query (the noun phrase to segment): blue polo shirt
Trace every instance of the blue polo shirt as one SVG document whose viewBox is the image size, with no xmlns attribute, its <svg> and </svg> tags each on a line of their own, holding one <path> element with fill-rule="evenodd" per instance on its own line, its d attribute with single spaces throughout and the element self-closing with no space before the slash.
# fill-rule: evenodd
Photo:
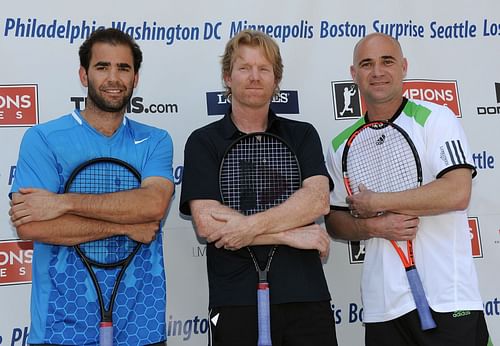
<svg viewBox="0 0 500 346">
<path fill-rule="evenodd" d="M 111 137 L 106 137 L 89 125 L 77 110 L 69 114 L 29 129 L 23 137 L 11 192 L 16 192 L 22 187 L 40 188 L 57 193 L 63 193 L 65 184 L 72 171 L 83 162 L 98 157 L 114 157 L 129 163 L 139 171 L 143 179 L 154 176 L 162 177 L 173 181 L 172 168 L 173 147 L 171 137 L 166 131 L 139 123 L 124 117 L 123 123 Z M 72 247 L 61 246 L 35 242 L 32 269 L 31 325 L 28 343 L 33 344 L 93 345 L 98 343 L 99 334 L 100 310 L 95 289 L 84 266 Z M 158 232 L 156 240 L 148 245 L 143 245 L 127 269 L 118 290 L 113 313 L 115 345 L 142 345 L 166 341 L 166 287 L 163 261 L 162 234 Z M 109 301 L 113 280 L 103 281 L 101 285 L 106 293 L 105 302 Z M 96 271 L 99 278 L 114 275 L 113 271 L 101 269 Z"/>
</svg>

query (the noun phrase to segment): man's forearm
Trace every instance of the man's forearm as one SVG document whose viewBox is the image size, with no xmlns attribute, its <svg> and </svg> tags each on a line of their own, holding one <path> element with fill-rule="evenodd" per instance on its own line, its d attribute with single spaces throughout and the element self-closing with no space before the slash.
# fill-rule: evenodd
<svg viewBox="0 0 500 346">
<path fill-rule="evenodd" d="M 69 194 L 61 195 L 67 208 L 67 213 L 117 223 L 125 224 L 158 221 L 162 219 L 170 202 L 173 191 L 173 185 L 170 181 L 169 184 L 143 187 L 137 189 L 107 194 L 96 195 L 88 194 L 84 195 L 78 194 Z"/>
<path fill-rule="evenodd" d="M 118 224 L 86 218 L 74 215 L 65 215 L 55 219 L 28 223 L 18 227 L 17 230 L 18 234 L 21 239 L 27 239 L 50 244 L 71 246 L 85 242 L 104 238 L 124 233 L 124 228 Z"/>
<path fill-rule="evenodd" d="M 282 204 L 269 209 L 264 212 L 255 214 L 248 217 L 255 219 L 251 221 L 260 234 L 277 233 L 306 225 L 312 223 L 318 218 L 328 213 L 329 209 L 329 202 L 328 198 L 329 192 L 329 185 L 328 178 L 324 176 L 315 176 L 306 181 L 303 187 L 296 192 Z"/>
</svg>

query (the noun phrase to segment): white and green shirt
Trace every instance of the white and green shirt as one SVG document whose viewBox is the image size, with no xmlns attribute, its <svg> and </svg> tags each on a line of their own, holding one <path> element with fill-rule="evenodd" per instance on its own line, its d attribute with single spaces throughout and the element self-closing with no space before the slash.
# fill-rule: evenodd
<svg viewBox="0 0 500 346">
<path fill-rule="evenodd" d="M 482 302 L 479 292 L 475 267 L 473 262 L 468 221 L 466 211 L 453 211 L 437 215 L 421 217 L 414 245 L 414 258 L 431 308 L 438 312 L 450 312 L 460 310 L 483 310 Z M 442 177 L 449 170 L 466 167 L 476 173 L 472 160 L 465 134 L 457 118 L 448 108 L 425 101 L 404 99 L 401 107 L 391 120 L 406 131 L 414 143 L 421 160 L 424 185 Z M 389 241 L 381 238 L 372 238 L 365 241 L 365 256 L 361 284 L 362 301 L 364 308 L 364 322 L 379 322 L 391 320 L 415 309 L 414 303 L 401 260 Z M 327 156 L 327 167 L 335 185 L 330 197 L 330 203 L 333 209 L 347 210 L 346 198 L 347 192 L 343 183 L 341 161 L 345 143 L 354 130 L 367 121 L 364 117 L 332 139 Z"/>
</svg>

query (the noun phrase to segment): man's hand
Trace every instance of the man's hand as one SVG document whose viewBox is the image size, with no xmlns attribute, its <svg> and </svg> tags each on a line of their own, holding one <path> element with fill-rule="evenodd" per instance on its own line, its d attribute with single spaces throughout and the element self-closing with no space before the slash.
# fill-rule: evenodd
<svg viewBox="0 0 500 346">
<path fill-rule="evenodd" d="M 160 222 L 148 222 L 150 223 L 138 224 L 134 224 L 120 225 L 124 228 L 124 232 L 127 236 L 135 241 L 142 243 L 147 244 L 151 243 L 156 237 L 156 233 L 160 230 Z"/>
<path fill-rule="evenodd" d="M 218 248 L 223 248 L 230 250 L 237 250 L 251 244 L 257 234 L 255 228 L 250 222 L 250 218 L 240 214 L 228 213 L 212 212 L 211 215 L 215 220 L 226 223 L 224 225 L 211 234 L 206 238 L 208 242 L 215 242 L 215 246 Z"/>
<path fill-rule="evenodd" d="M 14 193 L 10 203 L 11 207 L 9 213 L 12 224 L 16 227 L 34 221 L 42 221 L 54 219 L 64 214 L 65 212 L 64 204 L 59 195 L 42 189 L 30 188 L 21 188 L 18 193 Z"/>
<path fill-rule="evenodd" d="M 330 238 L 328 234 L 325 229 L 316 224 L 306 226 L 290 230 L 283 232 L 283 236 L 285 241 L 285 244 L 294 248 L 301 249 L 314 249 L 318 250 L 321 258 L 325 258 L 328 256 L 330 247 Z"/>
<path fill-rule="evenodd" d="M 403 241 L 414 239 L 418 230 L 419 218 L 415 216 L 387 212 L 380 216 L 372 219 L 374 227 L 371 233 L 372 237 L 384 238 L 388 240 Z"/>
<path fill-rule="evenodd" d="M 375 198 L 377 193 L 367 189 L 363 184 L 360 184 L 358 193 L 346 197 L 346 201 L 352 216 L 362 218 L 367 218 L 376 216 L 382 211 L 377 209 L 376 202 Z"/>
</svg>

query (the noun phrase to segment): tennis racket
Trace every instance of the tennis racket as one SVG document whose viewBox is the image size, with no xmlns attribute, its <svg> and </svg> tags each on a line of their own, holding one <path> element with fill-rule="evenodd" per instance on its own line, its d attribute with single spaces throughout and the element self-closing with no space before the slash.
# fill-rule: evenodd
<svg viewBox="0 0 500 346">
<path fill-rule="evenodd" d="M 74 247 L 86 268 L 95 287 L 100 308 L 101 320 L 99 328 L 99 346 L 113 346 L 113 329 L 112 314 L 114 302 L 120 282 L 130 261 L 138 251 L 141 244 L 125 236 L 114 236 L 108 238 L 79 244 Z M 109 193 L 137 188 L 140 186 L 141 178 L 137 170 L 125 162 L 114 158 L 98 158 L 86 162 L 76 168 L 68 179 L 64 191 L 70 193 L 93 194 Z M 97 276 L 97 270 L 111 271 L 111 275 L 115 275 L 114 283 L 110 294 L 110 284 Z M 103 275 L 105 280 L 107 275 Z"/>
<path fill-rule="evenodd" d="M 348 139 L 343 152 L 342 165 L 344 184 L 349 195 L 356 193 L 360 184 L 364 184 L 369 190 L 377 192 L 397 192 L 419 187 L 422 183 L 422 171 L 419 157 L 413 143 L 406 132 L 400 127 L 393 123 L 385 121 L 373 121 L 360 126 Z M 422 330 L 436 328 L 421 281 L 414 262 L 412 241 L 406 241 L 407 257 L 396 241 L 390 241 L 398 254 L 405 268 L 410 288 L 417 308 Z"/>
<path fill-rule="evenodd" d="M 301 173 L 297 158 L 289 146 L 278 136 L 268 133 L 259 132 L 244 135 L 231 144 L 224 156 L 220 167 L 219 178 L 220 188 L 223 204 L 245 215 L 250 215 L 267 210 L 282 203 L 301 187 Z M 269 292 L 270 288 L 267 278 L 273 256 L 277 250 L 277 246 L 273 246 L 269 251 L 265 268 L 261 268 L 251 247 L 247 247 L 258 274 L 257 297 L 258 325 L 258 346 L 272 346 L 271 339 L 270 314 Z"/>
</svg>

